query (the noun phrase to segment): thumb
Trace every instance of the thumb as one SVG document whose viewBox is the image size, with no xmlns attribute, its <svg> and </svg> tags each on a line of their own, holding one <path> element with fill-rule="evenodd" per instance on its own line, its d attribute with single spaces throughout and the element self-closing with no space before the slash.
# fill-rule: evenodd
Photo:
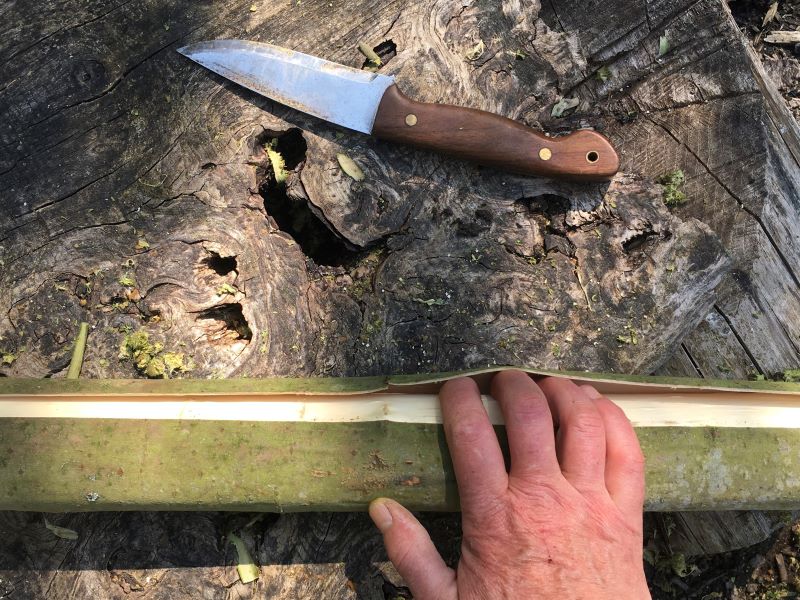
<svg viewBox="0 0 800 600">
<path fill-rule="evenodd" d="M 424 600 L 455 599 L 457 595 L 455 572 L 447 566 L 436 549 L 427 531 L 411 513 L 397 502 L 383 497 L 372 501 L 369 507 L 370 517 L 381 532 L 389 559 L 407 583 L 415 599 Z"/>
</svg>

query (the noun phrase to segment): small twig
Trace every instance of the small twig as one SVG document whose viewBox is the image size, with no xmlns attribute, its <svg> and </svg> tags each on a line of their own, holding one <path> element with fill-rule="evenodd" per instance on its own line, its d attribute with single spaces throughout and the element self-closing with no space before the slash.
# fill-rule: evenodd
<svg viewBox="0 0 800 600">
<path fill-rule="evenodd" d="M 66 377 L 68 379 L 78 379 L 82 367 L 88 333 L 88 322 L 82 322 L 76 339 L 72 357 Z"/>
<path fill-rule="evenodd" d="M 363 42 L 358 44 L 358 49 L 367 59 L 374 67 L 379 67 L 382 65 L 382 61 L 378 54 L 373 50 L 370 46 Z"/>
<path fill-rule="evenodd" d="M 785 564 L 784 557 L 780 552 L 775 555 L 775 561 L 778 568 L 779 575 L 781 582 L 785 584 L 789 582 L 789 577 L 787 569 Z"/>
<path fill-rule="evenodd" d="M 578 266 L 576 264 L 574 271 L 575 274 L 580 287 L 586 300 L 589 311 L 593 312 L 592 306 L 588 292 L 582 280 Z"/>
</svg>

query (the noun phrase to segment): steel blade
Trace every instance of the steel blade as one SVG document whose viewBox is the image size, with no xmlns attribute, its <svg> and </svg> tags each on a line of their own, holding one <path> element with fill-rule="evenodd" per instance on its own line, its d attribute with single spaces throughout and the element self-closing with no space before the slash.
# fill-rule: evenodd
<svg viewBox="0 0 800 600">
<path fill-rule="evenodd" d="M 395 81 L 392 77 L 358 70 L 305 54 L 265 43 L 236 40 L 217 40 L 192 44 L 179 49 L 181 53 L 209 69 L 249 89 L 283 104 L 333 123 L 367 134 L 371 133 L 377 109 L 384 92 Z"/>
</svg>

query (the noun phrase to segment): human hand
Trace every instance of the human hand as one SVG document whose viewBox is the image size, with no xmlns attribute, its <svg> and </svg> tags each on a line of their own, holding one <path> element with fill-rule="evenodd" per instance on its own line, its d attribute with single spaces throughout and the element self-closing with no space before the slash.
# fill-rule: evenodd
<svg viewBox="0 0 800 600">
<path fill-rule="evenodd" d="M 383 535 L 388 556 L 408 584 L 416 600 L 450 600 L 510 598 L 607 599 L 621 600 L 650 598 L 644 575 L 642 556 L 642 512 L 644 496 L 644 460 L 634 431 L 622 410 L 589 386 L 578 386 L 569 380 L 547 377 L 536 383 L 522 371 L 503 371 L 492 380 L 492 395 L 499 403 L 504 416 L 510 452 L 510 472 L 506 471 L 503 456 L 474 381 L 465 377 L 447 382 L 440 392 L 444 426 L 459 488 L 463 535 L 460 560 L 456 572 L 445 565 L 424 528 L 408 510 L 390 499 L 376 499 L 370 506 L 370 515 Z"/>
</svg>

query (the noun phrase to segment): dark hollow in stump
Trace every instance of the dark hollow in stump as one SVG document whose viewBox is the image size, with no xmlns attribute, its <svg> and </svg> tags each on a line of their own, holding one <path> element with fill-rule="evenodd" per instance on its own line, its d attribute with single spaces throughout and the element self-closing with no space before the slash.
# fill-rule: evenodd
<svg viewBox="0 0 800 600">
<path fill-rule="evenodd" d="M 511 363 L 551 368 L 734 377 L 771 373 L 800 365 L 800 133 L 721 0 L 568 2 L 347 1 L 261 2 L 74 0 L 46 5 L 15 0 L 0 24 L 0 374 L 15 376 L 64 376 L 80 320 L 92 324 L 83 377 L 308 375 L 323 376 L 432 371 Z M 346 131 L 247 92 L 188 61 L 174 50 L 187 42 L 226 37 L 268 41 L 356 67 L 365 66 L 357 44 L 365 41 L 385 54 L 381 72 L 395 75 L 409 98 L 485 109 L 557 135 L 588 125 L 609 136 L 620 154 L 623 171 L 609 184 L 574 184 L 520 177 Z M 236 515 L 140 513 L 53 517 L 81 534 L 79 543 L 59 541 L 32 515 L 8 513 L 2 516 L 1 590 L 17 598 L 79 596 L 113 598 L 153 588 L 160 597 L 226 596 L 234 578 L 232 550 L 217 541 L 229 526 L 242 527 Z M 241 596 L 379 598 L 400 586 L 365 515 L 265 516 L 245 537 L 263 571 L 256 586 L 235 588 Z M 457 516 L 430 517 L 444 552 L 454 560 L 458 547 Z M 686 202 L 667 208 L 660 177 L 681 169 Z M 733 544 L 712 526 L 700 546 L 704 552 Z M 342 172 L 336 154 L 347 154 L 366 175 L 361 182 Z M 137 341 L 149 344 L 147 360 L 133 361 L 124 348 Z M 555 118 L 552 108 L 562 99 L 577 99 L 576 107 Z M 772 521 L 751 517 L 754 538 L 767 532 Z M 202 566 L 191 575 L 172 566 Z"/>
</svg>

